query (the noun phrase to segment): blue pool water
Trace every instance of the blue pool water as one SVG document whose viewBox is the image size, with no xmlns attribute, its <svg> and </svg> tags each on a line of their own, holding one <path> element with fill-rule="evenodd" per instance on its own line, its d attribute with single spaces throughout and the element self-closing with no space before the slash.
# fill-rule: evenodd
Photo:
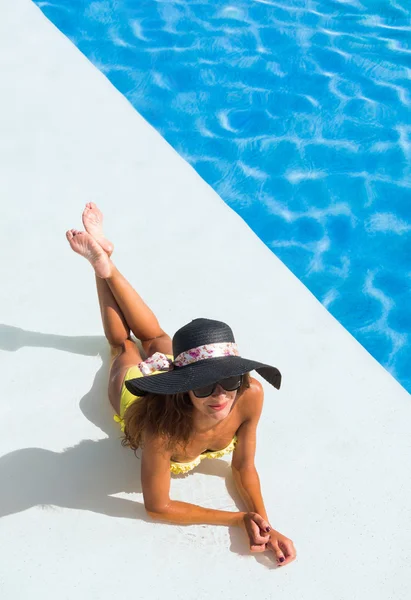
<svg viewBox="0 0 411 600">
<path fill-rule="evenodd" d="M 372 355 L 411 393 L 411 170 L 411 5 L 409 0 L 239 0 L 230 4 L 217 0 L 197 1 L 73 0 L 36 1 L 41 10 L 96 65 L 162 135 L 179 152 Z"/>
</svg>

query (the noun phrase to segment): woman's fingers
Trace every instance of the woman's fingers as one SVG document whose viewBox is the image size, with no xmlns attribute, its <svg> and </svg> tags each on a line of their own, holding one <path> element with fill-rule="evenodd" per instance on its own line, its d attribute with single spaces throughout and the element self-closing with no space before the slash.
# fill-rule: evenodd
<svg viewBox="0 0 411 600">
<path fill-rule="evenodd" d="M 270 527 L 266 520 L 256 513 L 252 512 L 245 513 L 245 515 L 241 524 L 244 528 L 249 538 L 250 548 L 251 552 L 264 552 L 266 549 L 266 545 L 270 538 L 270 534 L 265 530 Z"/>
<path fill-rule="evenodd" d="M 269 533 L 262 532 L 259 524 L 253 519 L 251 522 L 252 538 L 251 542 L 254 542 L 254 544 L 259 545 L 264 544 L 268 542 L 270 538 Z"/>
<path fill-rule="evenodd" d="M 262 517 L 256 513 L 247 513 L 246 517 L 244 521 L 250 541 L 250 550 L 254 553 L 259 553 L 269 549 L 275 553 L 278 566 L 283 566 L 293 561 L 296 557 L 296 553 L 293 542 L 288 538 L 277 531 L 271 528 L 267 521 Z M 269 528 L 268 532 L 265 530 Z"/>
<path fill-rule="evenodd" d="M 276 539 L 272 539 L 267 543 L 267 547 L 272 549 L 276 557 L 278 564 L 285 564 L 285 557 L 283 552 L 279 546 L 278 542 Z"/>
<path fill-rule="evenodd" d="M 261 531 L 261 534 L 264 535 L 269 531 L 270 531 L 271 527 L 267 521 L 260 515 L 256 512 L 253 517 L 254 522 L 256 522 L 259 527 Z"/>
<path fill-rule="evenodd" d="M 292 541 L 287 538 L 281 539 L 277 538 L 273 536 L 267 544 L 267 547 L 272 549 L 276 555 L 277 561 L 279 566 L 283 566 L 293 561 L 296 557 L 296 552 Z"/>
<path fill-rule="evenodd" d="M 285 557 L 285 561 L 281 565 L 287 564 L 292 561 L 296 558 L 296 551 L 295 549 L 292 541 L 288 539 L 284 540 L 280 540 L 279 542 L 280 550 L 282 550 Z"/>
<path fill-rule="evenodd" d="M 259 553 L 267 551 L 266 544 L 262 544 L 256 545 L 258 544 L 254 544 L 250 546 L 250 551 L 254 553 Z"/>
</svg>

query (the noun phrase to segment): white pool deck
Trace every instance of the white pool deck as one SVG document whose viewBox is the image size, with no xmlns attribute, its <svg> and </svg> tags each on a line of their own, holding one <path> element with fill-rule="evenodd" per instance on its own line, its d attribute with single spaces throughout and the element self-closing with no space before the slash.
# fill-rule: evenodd
<svg viewBox="0 0 411 600">
<path fill-rule="evenodd" d="M 411 582 L 411 398 L 265 246 L 246 225 L 136 111 L 114 87 L 29 0 L 0 1 L 0 199 L 1 203 L 0 370 L 1 392 L 0 447 L 0 599 L 101 600 L 117 598 L 179 599 L 408 600 Z M 298 554 L 296 561 L 278 569 L 268 553 L 252 555 L 242 530 L 208 525 L 177 526 L 152 521 L 145 512 L 140 481 L 140 462 L 130 450 L 122 448 L 106 395 L 108 353 L 100 319 L 92 269 L 86 261 L 72 252 L 65 238 L 66 228 L 81 227 L 81 211 L 86 201 L 96 201 L 105 213 L 107 234 L 117 246 L 113 259 L 155 312 L 169 334 L 198 315 L 223 320 L 232 326 L 242 355 L 279 366 L 284 378 L 280 392 L 265 384 L 265 404 L 258 430 L 256 461 L 266 507 L 273 527 L 293 540 Z M 233 511 L 246 509 L 233 485 L 229 458 L 206 460 L 188 476 L 172 477 L 170 497 L 206 507 Z"/>
</svg>

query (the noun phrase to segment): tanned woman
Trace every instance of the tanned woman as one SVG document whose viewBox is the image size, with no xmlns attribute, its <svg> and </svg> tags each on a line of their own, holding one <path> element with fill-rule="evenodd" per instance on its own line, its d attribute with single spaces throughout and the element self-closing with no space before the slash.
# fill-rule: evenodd
<svg viewBox="0 0 411 600">
<path fill-rule="evenodd" d="M 178 330 L 172 338 L 160 327 L 157 318 L 111 261 L 113 246 L 103 235 L 103 215 L 94 203 L 87 203 L 82 218 L 85 231 L 69 230 L 66 235 L 72 249 L 89 261 L 94 269 L 104 331 L 111 348 L 111 362 L 108 391 L 109 400 L 115 412 L 114 419 L 119 423 L 124 436 L 122 444 L 136 450 L 141 447 L 141 478 L 145 509 L 152 518 L 172 523 L 239 526 L 247 533 L 251 552 L 273 551 L 279 566 L 284 566 L 295 559 L 296 552 L 292 541 L 271 527 L 261 493 L 259 477 L 255 466 L 256 432 L 263 405 L 263 386 L 249 374 L 254 370 L 275 388 L 280 389 L 281 373 L 276 367 L 241 357 L 231 328 L 224 322 L 203 318 L 195 319 Z M 204 459 L 217 458 L 232 452 L 231 466 L 234 480 L 249 511 L 233 512 L 209 509 L 188 503 L 171 500 L 169 495 L 171 474 L 188 473 Z M 144 358 L 132 338 L 131 333 L 141 342 Z"/>
</svg>

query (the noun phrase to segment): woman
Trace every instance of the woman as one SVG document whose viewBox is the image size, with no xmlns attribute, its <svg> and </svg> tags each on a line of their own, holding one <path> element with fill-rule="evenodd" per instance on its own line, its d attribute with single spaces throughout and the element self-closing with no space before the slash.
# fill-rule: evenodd
<svg viewBox="0 0 411 600">
<path fill-rule="evenodd" d="M 145 508 L 150 516 L 167 522 L 189 524 L 205 523 L 223 525 L 239 525 L 249 536 L 251 552 L 261 552 L 270 548 L 274 553 L 280 566 L 295 560 L 296 554 L 292 541 L 270 527 L 261 494 L 259 478 L 254 464 L 256 428 L 263 406 L 263 389 L 260 383 L 249 375 L 249 371 L 256 370 L 275 387 L 280 388 L 281 373 L 274 367 L 242 358 L 238 352 L 231 329 L 225 323 L 204 319 L 196 319 L 179 330 L 172 340 L 161 328 L 155 316 L 110 260 L 114 246 L 104 237 L 102 227 L 103 215 L 94 203 L 87 203 L 82 216 L 85 231 L 69 230 L 66 235 L 72 249 L 89 260 L 95 271 L 97 289 L 104 331 L 112 350 L 108 395 L 124 434 L 123 444 L 134 449 L 142 447 L 141 476 Z M 232 470 L 237 487 L 247 506 L 249 512 L 232 512 L 209 509 L 183 502 L 173 501 L 169 499 L 170 473 L 183 473 L 189 471 L 205 458 L 215 458 L 233 451 Z M 144 361 L 131 337 L 131 331 L 140 340 L 146 357 Z"/>
</svg>

